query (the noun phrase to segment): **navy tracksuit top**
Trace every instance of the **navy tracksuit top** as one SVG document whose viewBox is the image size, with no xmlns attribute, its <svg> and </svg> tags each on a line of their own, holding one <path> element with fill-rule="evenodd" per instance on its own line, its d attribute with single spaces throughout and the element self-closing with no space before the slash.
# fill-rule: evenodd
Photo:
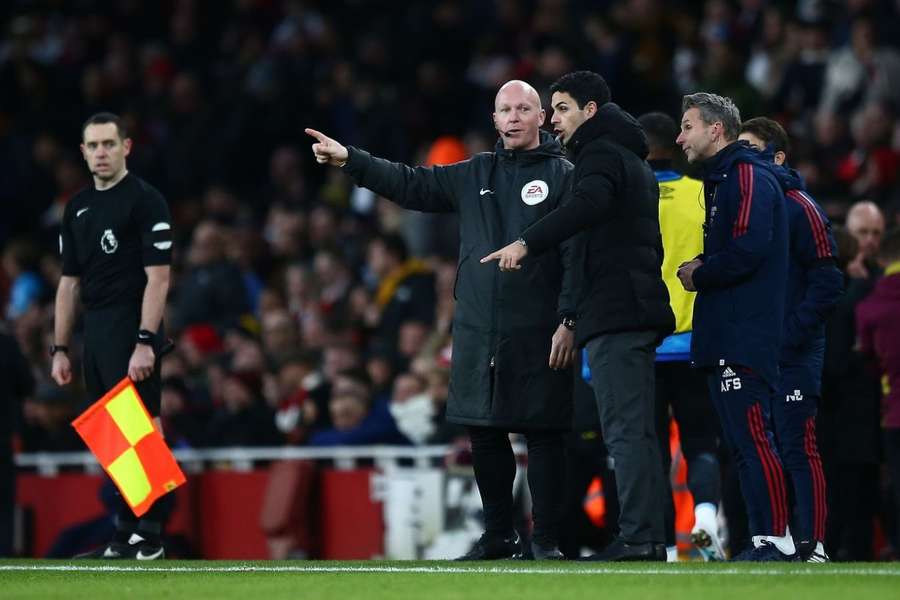
<svg viewBox="0 0 900 600">
<path fill-rule="evenodd" d="M 788 229 L 784 194 L 773 170 L 774 166 L 744 142 L 733 142 L 705 162 L 703 179 L 706 204 L 703 263 L 692 275 L 698 294 L 695 302 L 691 351 L 692 364 L 697 367 L 710 367 L 727 364 L 749 368 L 774 388 L 779 385 L 778 364 L 784 318 L 788 267 Z"/>
<path fill-rule="evenodd" d="M 821 208 L 807 192 L 802 178 L 792 169 L 775 165 L 774 170 L 784 192 L 790 239 L 785 317 L 780 362 L 783 367 L 796 366 L 808 367 L 793 373 L 804 373 L 804 381 L 794 382 L 817 396 L 820 392 L 825 346 L 825 320 L 843 292 L 843 276 L 836 264 L 837 246 L 831 231 L 831 225 Z"/>
</svg>

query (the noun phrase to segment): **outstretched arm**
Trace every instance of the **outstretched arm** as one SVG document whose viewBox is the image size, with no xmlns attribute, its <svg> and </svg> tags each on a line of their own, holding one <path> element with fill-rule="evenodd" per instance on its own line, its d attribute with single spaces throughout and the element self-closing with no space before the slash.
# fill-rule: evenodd
<svg viewBox="0 0 900 600">
<path fill-rule="evenodd" d="M 346 147 L 335 140 L 316 130 L 307 128 L 306 133 L 318 140 L 311 147 L 318 163 L 342 167 L 358 185 L 367 188 L 405 208 L 425 212 L 452 212 L 456 210 L 458 201 L 454 183 L 462 180 L 465 176 L 459 171 L 466 162 L 446 166 L 426 167 L 411 167 L 405 164 L 388 161 L 371 155 L 363 150 L 353 147 Z"/>
</svg>

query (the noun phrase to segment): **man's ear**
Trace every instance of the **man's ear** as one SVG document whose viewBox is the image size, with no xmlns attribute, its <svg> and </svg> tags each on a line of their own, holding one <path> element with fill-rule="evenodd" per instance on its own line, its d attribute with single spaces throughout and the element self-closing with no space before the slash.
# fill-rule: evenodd
<svg viewBox="0 0 900 600">
<path fill-rule="evenodd" d="M 546 112 L 543 108 L 540 111 L 539 124 L 538 122 L 539 127 L 543 125 L 545 121 L 546 117 Z"/>
<path fill-rule="evenodd" d="M 588 118 L 593 117 L 596 113 L 598 109 L 598 106 L 596 102 L 591 100 L 585 104 L 584 110 Z"/>
<path fill-rule="evenodd" d="M 785 152 L 781 151 L 777 151 L 774 156 L 774 160 L 775 164 L 780 166 L 784 164 L 786 160 L 786 156 Z"/>
</svg>

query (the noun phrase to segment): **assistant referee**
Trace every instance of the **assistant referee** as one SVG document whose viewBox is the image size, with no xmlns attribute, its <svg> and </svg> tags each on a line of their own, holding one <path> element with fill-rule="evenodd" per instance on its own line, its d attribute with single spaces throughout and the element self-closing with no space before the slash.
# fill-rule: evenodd
<svg viewBox="0 0 900 600">
<path fill-rule="evenodd" d="M 98 113 L 88 118 L 82 129 L 81 151 L 93 177 L 93 183 L 72 197 L 65 209 L 60 230 L 60 248 L 63 266 L 56 297 L 54 343 L 51 347 L 53 379 L 61 386 L 72 382 L 72 369 L 68 352 L 79 295 L 84 307 L 84 381 L 91 402 L 100 398 L 127 374 L 131 378 L 158 427 L 161 393 L 159 369 L 162 316 L 169 287 L 172 239 L 169 210 L 161 193 L 140 178 L 128 173 L 125 162 L 133 145 L 119 117 L 110 113 Z M 135 558 L 143 560 L 162 558 L 164 553 L 161 541 L 162 523 L 169 499 L 167 495 L 157 501 L 139 521 L 122 498 L 116 517 L 116 531 L 111 543 L 90 555 L 99 558 Z"/>
</svg>

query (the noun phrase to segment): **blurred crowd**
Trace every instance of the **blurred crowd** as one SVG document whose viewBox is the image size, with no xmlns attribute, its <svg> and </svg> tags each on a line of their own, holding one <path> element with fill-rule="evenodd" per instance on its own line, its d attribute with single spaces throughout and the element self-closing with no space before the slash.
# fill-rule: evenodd
<svg viewBox="0 0 900 600">
<path fill-rule="evenodd" d="M 826 380 L 822 445 L 839 472 L 832 481 L 879 496 L 879 385 L 855 344 L 854 309 L 880 274 L 878 243 L 885 230 L 897 226 L 900 203 L 900 2 L 887 0 L 728 1 L 596 0 L 438 0 L 417 2 L 284 0 L 54 1 L 9 0 L 0 7 L 0 155 L 3 161 L 0 294 L 6 323 L 32 368 L 38 387 L 25 401 L 17 432 L 24 451 L 82 449 L 67 422 L 89 402 L 78 389 L 62 390 L 48 382 L 53 295 L 60 272 L 56 233 L 65 202 L 91 179 L 78 152 L 81 122 L 103 109 L 123 115 L 135 144 L 128 168 L 160 189 L 171 207 L 176 235 L 174 278 L 164 325 L 177 347 L 163 362 L 163 417 L 168 438 L 175 447 L 446 443 L 459 439 L 460 431 L 444 423 L 457 252 L 454 218 L 411 215 L 349 182 L 339 170 L 316 166 L 302 130 L 306 125 L 390 159 L 423 165 L 452 162 L 492 148 L 495 137 L 489 117 L 498 85 L 521 77 L 542 92 L 568 70 L 593 69 L 608 79 L 615 101 L 635 115 L 658 109 L 678 118 L 682 94 L 706 90 L 734 98 L 745 118 L 764 115 L 779 119 L 792 136 L 792 161 L 835 223 L 846 223 L 848 296 L 832 322 Z M 849 490 L 848 501 L 864 523 L 877 509 L 859 509 L 859 493 Z M 865 200 L 865 212 L 847 220 L 848 208 Z M 833 423 L 859 425 L 851 436 Z"/>
</svg>

